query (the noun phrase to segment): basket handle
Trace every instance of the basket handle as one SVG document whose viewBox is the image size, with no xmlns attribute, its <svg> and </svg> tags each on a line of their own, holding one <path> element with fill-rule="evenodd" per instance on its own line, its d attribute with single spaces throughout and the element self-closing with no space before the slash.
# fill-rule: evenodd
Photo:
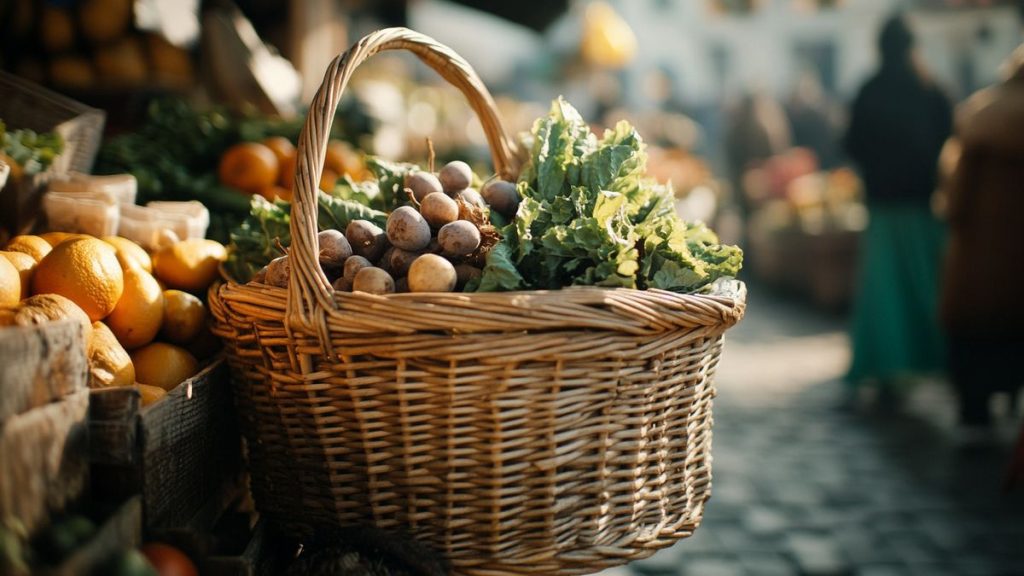
<svg viewBox="0 0 1024 576">
<path fill-rule="evenodd" d="M 516 144 L 508 138 L 499 119 L 494 100 L 478 76 L 466 61 L 452 50 L 429 37 L 405 28 L 397 27 L 376 31 L 366 36 L 331 62 L 323 81 L 312 102 L 298 142 L 295 189 L 290 226 L 292 240 L 288 303 L 289 325 L 319 332 L 322 341 L 327 334 L 322 315 L 324 310 L 336 308 L 332 296 L 334 290 L 319 265 L 318 226 L 318 192 L 330 131 L 337 105 L 348 82 L 357 67 L 376 53 L 389 50 L 408 50 L 461 91 L 479 118 L 487 138 L 496 172 L 504 178 L 515 180 L 518 174 Z"/>
</svg>

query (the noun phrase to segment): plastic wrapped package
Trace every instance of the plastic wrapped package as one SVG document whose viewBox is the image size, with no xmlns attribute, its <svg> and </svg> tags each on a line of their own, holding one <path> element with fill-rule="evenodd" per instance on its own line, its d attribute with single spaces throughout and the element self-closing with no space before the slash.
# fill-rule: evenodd
<svg viewBox="0 0 1024 576">
<path fill-rule="evenodd" d="M 132 174 L 122 174 L 102 176 L 95 176 L 72 171 L 64 178 L 53 181 L 49 184 L 49 191 L 72 193 L 100 193 L 110 197 L 112 202 L 119 204 L 134 204 L 137 196 L 137 180 Z"/>
<path fill-rule="evenodd" d="M 155 201 L 147 203 L 147 207 L 158 210 L 163 214 L 173 214 L 187 217 L 185 227 L 176 227 L 173 231 L 182 239 L 204 238 L 210 223 L 210 215 L 208 209 L 199 201 Z"/>
<path fill-rule="evenodd" d="M 49 229 L 56 231 L 82 233 L 100 237 L 116 234 L 120 224 L 120 212 L 116 203 L 109 201 L 109 196 L 105 193 L 92 193 L 88 192 L 70 193 L 50 191 L 43 196 L 43 208 L 47 218 Z"/>
</svg>

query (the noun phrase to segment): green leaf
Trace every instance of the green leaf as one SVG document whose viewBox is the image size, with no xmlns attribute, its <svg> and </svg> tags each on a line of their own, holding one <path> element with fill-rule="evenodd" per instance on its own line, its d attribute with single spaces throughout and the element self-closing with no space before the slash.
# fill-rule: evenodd
<svg viewBox="0 0 1024 576">
<path fill-rule="evenodd" d="M 507 245 L 503 243 L 499 243 L 487 254 L 486 261 L 479 283 L 472 287 L 477 291 L 485 292 L 518 290 L 524 287 L 525 283 L 521 275 L 512 262 L 510 251 Z M 471 286 L 467 286 L 468 291 Z"/>
</svg>

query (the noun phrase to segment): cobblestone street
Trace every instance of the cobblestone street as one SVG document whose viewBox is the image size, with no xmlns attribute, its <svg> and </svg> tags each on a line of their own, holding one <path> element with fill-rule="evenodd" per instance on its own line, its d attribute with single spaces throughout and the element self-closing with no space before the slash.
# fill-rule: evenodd
<svg viewBox="0 0 1024 576">
<path fill-rule="evenodd" d="M 843 409 L 840 378 L 849 358 L 842 322 L 754 291 L 745 321 L 729 335 L 717 379 L 719 394 L 715 407 L 713 494 L 700 529 L 690 538 L 641 562 L 601 573 L 605 576 L 855 575 L 860 576 L 1024 575 L 1024 488 L 1005 496 L 999 488 L 1020 419 L 1009 415 L 1009 401 L 1004 399 L 998 447 L 967 451 L 955 443 L 954 402 L 943 382 L 920 383 L 898 407 L 861 402 L 855 410 Z"/>
</svg>

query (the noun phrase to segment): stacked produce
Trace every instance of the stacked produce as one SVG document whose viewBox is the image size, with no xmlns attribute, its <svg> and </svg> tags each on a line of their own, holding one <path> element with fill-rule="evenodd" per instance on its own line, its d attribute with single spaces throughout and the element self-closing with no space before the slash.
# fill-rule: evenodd
<svg viewBox="0 0 1024 576">
<path fill-rule="evenodd" d="M 90 369 L 90 387 L 137 386 L 147 405 L 198 371 L 200 360 L 212 355 L 219 346 L 206 327 L 207 311 L 196 294 L 202 294 L 216 278 L 218 266 L 225 257 L 225 247 L 211 240 L 193 239 L 177 242 L 151 254 L 126 238 L 111 236 L 100 239 L 86 235 L 52 232 L 40 236 L 26 235 L 14 237 L 0 254 L 0 325 L 28 326 L 65 318 L 79 321 L 87 338 Z"/>
<path fill-rule="evenodd" d="M 624 121 L 599 139 L 570 104 L 560 99 L 554 102 L 550 113 L 536 122 L 531 133 L 530 158 L 517 183 L 493 179 L 483 183 L 463 161 L 447 163 L 437 174 L 409 164 L 395 164 L 370 159 L 367 164 L 378 180 L 358 183 L 346 179 L 329 194 L 319 194 L 321 267 L 336 289 L 381 293 L 555 289 L 575 285 L 694 291 L 722 276 L 736 276 L 743 257 L 738 247 L 721 245 L 715 235 L 701 223 L 685 223 L 675 214 L 673 190 L 646 176 L 646 153 L 640 136 Z M 289 242 L 289 205 L 254 198 L 249 218 L 233 234 L 228 269 L 236 279 L 286 287 L 290 257 L 282 251 Z"/>
</svg>

